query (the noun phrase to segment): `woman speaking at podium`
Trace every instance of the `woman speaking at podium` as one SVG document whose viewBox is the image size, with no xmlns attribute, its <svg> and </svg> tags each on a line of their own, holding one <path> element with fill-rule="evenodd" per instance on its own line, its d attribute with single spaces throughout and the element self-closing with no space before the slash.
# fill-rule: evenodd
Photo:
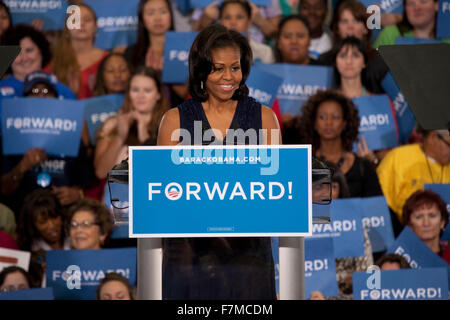
<svg viewBox="0 0 450 320">
<path fill-rule="evenodd" d="M 270 108 L 263 106 L 248 96 L 248 89 L 245 82 L 249 74 L 252 61 L 252 52 L 247 40 L 240 33 L 227 29 L 221 25 L 210 25 L 198 34 L 191 47 L 189 57 L 189 89 L 192 99 L 186 101 L 166 113 L 161 121 L 157 145 L 193 144 L 199 140 L 204 145 L 223 143 L 236 144 L 236 140 L 227 142 L 227 133 L 237 129 L 255 129 L 258 133 L 261 128 L 266 134 L 245 140 L 245 144 L 281 144 L 279 125 L 275 115 Z M 163 243 L 163 260 L 162 299 L 276 299 L 275 289 L 274 268 L 271 250 L 271 238 L 230 238 L 201 238 L 165 239 Z M 190 133 L 191 141 L 181 141 L 178 128 Z M 194 126 L 201 123 L 202 138 L 194 137 Z M 203 133 L 213 128 L 213 135 L 205 139 Z"/>
</svg>

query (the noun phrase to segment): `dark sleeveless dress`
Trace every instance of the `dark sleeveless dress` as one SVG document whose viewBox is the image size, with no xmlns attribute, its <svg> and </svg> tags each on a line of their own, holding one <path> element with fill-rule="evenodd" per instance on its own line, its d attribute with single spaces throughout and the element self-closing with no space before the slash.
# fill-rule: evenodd
<svg viewBox="0 0 450 320">
<path fill-rule="evenodd" d="M 223 238 L 176 238 L 163 240 L 163 273 L 162 277 L 163 299 L 198 299 L 202 300 L 247 299 L 276 299 L 274 268 L 271 247 L 271 238 L 225 237 Z M 252 128 L 258 130 L 262 128 L 261 105 L 252 98 L 247 98 L 238 102 L 230 128 L 247 130 Z M 194 134 L 194 121 L 202 121 L 202 132 L 211 128 L 201 103 L 195 100 L 188 100 L 178 106 L 180 117 L 180 127 L 189 131 L 193 140 Z M 202 141 L 202 145 L 208 145 L 212 141 Z"/>
</svg>

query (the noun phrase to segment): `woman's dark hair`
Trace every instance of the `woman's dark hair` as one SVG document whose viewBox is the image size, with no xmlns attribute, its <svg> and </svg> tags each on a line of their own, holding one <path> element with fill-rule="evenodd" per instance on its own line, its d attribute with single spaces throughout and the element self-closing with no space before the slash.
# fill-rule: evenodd
<svg viewBox="0 0 450 320">
<path fill-rule="evenodd" d="M 251 18 L 251 11 L 252 13 L 251 7 L 248 2 L 249 1 L 243 0 L 224 0 L 222 4 L 220 5 L 219 10 L 219 18 L 222 18 L 223 12 L 226 7 L 227 6 L 231 4 L 237 4 L 241 6 L 245 11 L 247 14 L 248 18 Z"/>
<path fill-rule="evenodd" d="M 100 228 L 100 233 L 106 236 L 105 241 L 102 245 L 104 246 L 109 240 L 113 229 L 113 222 L 112 215 L 108 208 L 102 203 L 94 199 L 88 198 L 83 198 L 73 205 L 68 209 L 67 230 L 69 230 L 69 226 L 75 213 L 82 210 L 87 211 L 92 213 L 94 217 L 94 221 Z"/>
<path fill-rule="evenodd" d="M 40 235 L 35 226 L 35 222 L 40 214 L 45 219 L 53 219 L 61 217 L 63 224 L 65 219 L 64 210 L 57 197 L 48 189 L 39 188 L 39 189 L 34 190 L 25 197 L 23 205 L 20 212 L 19 221 L 17 225 L 18 244 L 21 249 L 30 252 L 33 241 L 39 239 Z M 65 237 L 65 231 L 62 227 L 61 234 L 61 241 L 64 241 Z"/>
<path fill-rule="evenodd" d="M 358 110 L 352 101 L 343 95 L 343 94 L 333 90 L 318 90 L 315 94 L 311 96 L 303 106 L 299 120 L 296 125 L 300 133 L 302 143 L 308 144 L 312 144 L 313 154 L 320 146 L 320 137 L 315 129 L 315 123 L 318 109 L 321 104 L 328 101 L 336 102 L 341 108 L 343 112 L 343 117 L 346 122 L 346 126 L 341 134 L 342 144 L 343 149 L 351 152 L 353 143 L 357 139 L 360 120 Z"/>
<path fill-rule="evenodd" d="M 367 53 L 372 48 L 370 42 L 372 31 L 366 27 L 366 22 L 370 16 L 367 12 L 364 4 L 356 0 L 348 0 L 341 2 L 338 7 L 335 15 L 332 22 L 333 40 L 333 48 L 338 44 L 338 42 L 342 40 L 339 33 L 339 21 L 343 12 L 346 10 L 350 11 L 356 20 L 362 23 L 367 29 L 367 33 L 363 40 L 364 40 L 366 47 Z"/>
<path fill-rule="evenodd" d="M 105 275 L 105 276 L 101 281 L 97 289 L 96 294 L 96 298 L 97 300 L 101 300 L 101 295 L 100 297 L 102 287 L 108 282 L 111 281 L 118 281 L 125 285 L 128 291 L 130 298 L 130 300 L 135 300 L 135 296 L 133 288 L 127 278 L 120 274 L 115 272 L 110 272 Z"/>
<path fill-rule="evenodd" d="M 138 7 L 138 13 L 137 41 L 134 49 L 133 58 L 131 62 L 134 66 L 139 60 L 140 62 L 145 55 L 148 49 L 151 45 L 149 36 L 148 31 L 145 26 L 143 17 L 144 13 L 144 8 L 147 2 L 153 1 L 151 0 L 140 0 Z M 171 21 L 169 30 L 174 31 L 174 20 L 171 5 L 169 0 L 165 0 L 166 4 L 171 16 Z"/>
<path fill-rule="evenodd" d="M 409 21 L 406 12 L 406 4 L 407 0 L 403 0 L 403 8 L 402 19 L 397 25 L 397 27 L 401 35 L 404 35 L 405 33 L 415 29 Z M 437 13 L 436 11 L 435 19 L 435 23 L 433 29 L 433 34 L 434 38 L 436 36 L 437 18 Z M 438 0 L 434 0 L 435 3 Z"/>
<path fill-rule="evenodd" d="M 385 254 L 378 259 L 374 264 L 381 268 L 383 264 L 387 262 L 392 263 L 398 263 L 400 267 L 400 269 L 410 269 L 411 267 L 407 261 L 404 257 L 398 254 L 392 253 L 388 253 L 390 254 Z"/>
<path fill-rule="evenodd" d="M 281 52 L 278 48 L 278 44 L 281 33 L 283 28 L 286 23 L 292 20 L 297 20 L 303 23 L 308 31 L 308 35 L 309 37 L 311 33 L 311 29 L 308 21 L 304 16 L 300 15 L 296 14 L 298 15 L 290 15 L 285 17 L 279 22 L 278 27 L 278 31 L 276 37 L 276 42 L 274 46 L 274 53 L 275 61 L 278 62 L 282 62 L 283 58 L 282 60 Z"/>
<path fill-rule="evenodd" d="M 108 61 L 113 57 L 120 57 L 125 61 L 129 71 L 130 75 L 132 74 L 132 66 L 129 61 L 125 58 L 123 54 L 116 52 L 111 52 L 100 62 L 96 76 L 95 85 L 93 91 L 95 96 L 104 95 L 108 94 L 103 75 L 105 66 Z"/>
<path fill-rule="evenodd" d="M 425 205 L 428 206 L 436 205 L 441 215 L 441 219 L 445 222 L 444 228 L 448 225 L 449 219 L 449 215 L 446 204 L 442 198 L 436 193 L 430 190 L 418 190 L 411 195 L 406 201 L 403 207 L 402 212 L 402 217 L 403 225 L 409 225 L 411 216 L 414 211 L 419 208 Z M 443 230 L 441 230 L 442 235 Z"/>
<path fill-rule="evenodd" d="M 18 24 L 7 29 L 1 38 L 0 45 L 7 46 L 17 45 L 19 47 L 21 40 L 28 37 L 36 44 L 40 51 L 42 58 L 42 64 L 41 68 L 45 68 L 50 61 L 52 56 L 49 42 L 43 33 L 30 26 L 22 24 Z M 7 72 L 12 74 L 11 66 Z"/>
<path fill-rule="evenodd" d="M 367 87 L 368 85 L 366 82 L 366 71 L 368 63 L 368 56 L 364 42 L 355 37 L 351 36 L 341 40 L 335 47 L 332 52 L 333 61 L 334 87 L 339 88 L 341 84 L 341 76 L 337 68 L 337 57 L 339 53 L 342 49 L 347 47 L 350 48 L 356 48 L 363 56 L 366 67 L 361 71 L 361 79 L 363 87 Z"/>
<path fill-rule="evenodd" d="M 10 11 L 8 7 L 4 2 L 0 0 L 0 10 L 3 9 L 6 13 L 8 17 L 9 21 L 9 29 L 13 24 L 12 19 Z"/>
<path fill-rule="evenodd" d="M 332 170 L 332 173 L 331 182 L 337 182 L 339 185 L 339 193 L 338 198 L 340 199 L 345 198 L 349 198 L 352 196 L 351 195 L 346 178 L 342 171 L 340 170 L 339 166 L 334 163 L 331 162 L 326 160 L 323 160 L 327 167 Z"/>
<path fill-rule="evenodd" d="M 242 74 L 242 80 L 238 89 L 233 93 L 232 100 L 239 100 L 248 97 L 249 90 L 245 83 L 250 71 L 251 64 L 253 59 L 252 51 L 246 38 L 238 32 L 228 29 L 222 25 L 218 24 L 213 24 L 203 29 L 196 37 L 191 47 L 189 54 L 189 79 L 188 84 L 190 93 L 193 98 L 202 102 L 208 100 L 208 94 L 206 90 L 202 88 L 202 82 L 205 83 L 213 67 L 213 63 L 211 51 L 215 49 L 232 47 L 240 49 L 240 63 Z"/>
<path fill-rule="evenodd" d="M 12 273 L 19 272 L 24 276 L 27 281 L 29 288 L 33 287 L 32 286 L 32 282 L 30 276 L 27 271 L 20 267 L 15 265 L 11 266 L 9 266 L 4 268 L 0 273 L 0 286 L 3 285 L 4 282 L 7 276 Z"/>
</svg>

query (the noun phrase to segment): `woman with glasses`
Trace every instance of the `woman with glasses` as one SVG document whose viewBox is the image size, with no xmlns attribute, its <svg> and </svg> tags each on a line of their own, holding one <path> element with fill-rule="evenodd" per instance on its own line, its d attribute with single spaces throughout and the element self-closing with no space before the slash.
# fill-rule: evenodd
<svg viewBox="0 0 450 320">
<path fill-rule="evenodd" d="M 86 249 L 93 250 L 100 249 L 105 246 L 111 235 L 113 227 L 113 223 L 110 212 L 107 207 L 97 200 L 86 198 L 73 205 L 68 211 L 69 221 L 69 230 L 72 246 L 75 249 Z"/>
</svg>

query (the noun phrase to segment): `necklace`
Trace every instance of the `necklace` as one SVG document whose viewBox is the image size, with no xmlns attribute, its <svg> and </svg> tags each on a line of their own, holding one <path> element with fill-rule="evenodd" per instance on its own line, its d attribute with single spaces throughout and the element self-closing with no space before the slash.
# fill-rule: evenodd
<svg viewBox="0 0 450 320">
<path fill-rule="evenodd" d="M 344 153 L 345 152 L 342 152 L 341 156 L 337 163 L 337 166 L 340 168 L 343 164 L 345 160 Z M 322 161 L 326 161 L 326 159 L 322 154 L 320 150 L 319 151 L 319 159 Z"/>
</svg>

